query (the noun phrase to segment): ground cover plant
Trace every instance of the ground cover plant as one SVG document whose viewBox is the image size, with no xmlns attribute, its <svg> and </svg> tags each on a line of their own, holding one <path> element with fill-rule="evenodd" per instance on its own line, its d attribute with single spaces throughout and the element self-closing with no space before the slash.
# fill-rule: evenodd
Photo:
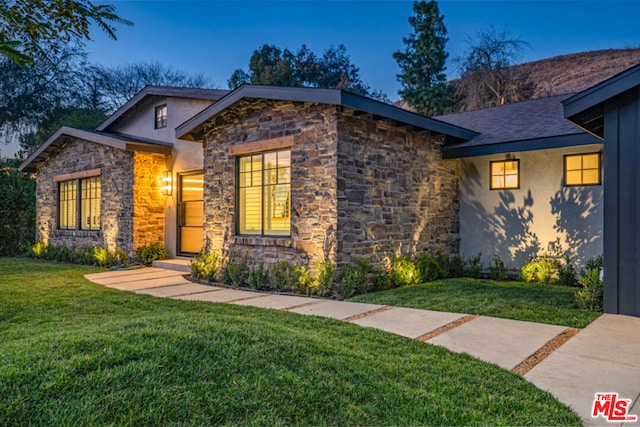
<svg viewBox="0 0 640 427">
<path fill-rule="evenodd" d="M 352 301 L 443 311 L 482 315 L 560 325 L 570 327 L 583 328 L 597 318 L 601 314 L 586 310 L 582 310 L 576 307 L 576 288 L 542 284 L 534 284 L 519 282 L 505 282 L 464 278 L 437 281 L 403 288 L 357 296 Z"/>
<path fill-rule="evenodd" d="M 0 420 L 7 425 L 166 425 L 179 424 L 302 425 L 580 425 L 579 418 L 549 395 L 517 376 L 492 365 L 427 344 L 337 321 L 241 306 L 162 299 L 108 289 L 84 280 L 83 274 L 100 270 L 96 268 L 28 259 L 0 258 L 0 381 Z"/>
</svg>

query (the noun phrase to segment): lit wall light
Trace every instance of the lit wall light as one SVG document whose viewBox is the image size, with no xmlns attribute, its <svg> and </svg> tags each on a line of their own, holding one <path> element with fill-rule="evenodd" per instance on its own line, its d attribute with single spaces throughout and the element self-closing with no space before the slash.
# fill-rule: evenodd
<svg viewBox="0 0 640 427">
<path fill-rule="evenodd" d="M 172 193 L 172 172 L 170 171 L 163 171 L 162 178 L 162 194 L 166 196 L 170 196 Z"/>
</svg>

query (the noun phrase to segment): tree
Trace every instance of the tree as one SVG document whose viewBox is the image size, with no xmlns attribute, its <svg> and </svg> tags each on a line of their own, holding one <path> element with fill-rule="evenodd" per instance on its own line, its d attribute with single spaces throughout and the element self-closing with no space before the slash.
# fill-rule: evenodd
<svg viewBox="0 0 640 427">
<path fill-rule="evenodd" d="M 447 31 L 444 22 L 444 16 L 440 14 L 438 3 L 434 0 L 427 2 L 423 0 L 414 2 L 413 8 L 414 14 L 408 20 L 414 31 L 407 37 L 402 39 L 406 46 L 405 51 L 397 51 L 393 55 L 402 72 L 396 76 L 403 88 L 397 93 L 413 108 L 419 113 L 430 116 L 444 113 L 450 102 L 453 91 L 452 87 L 446 84 L 446 61 L 449 55 L 445 50 Z"/>
<path fill-rule="evenodd" d="M 497 31 L 493 27 L 485 32 L 478 33 L 475 39 L 468 40 L 469 47 L 467 51 L 458 61 L 461 71 L 461 77 L 456 83 L 456 90 L 459 104 L 457 110 L 466 111 L 507 104 L 529 99 L 534 95 L 535 84 L 527 74 L 515 73 L 511 67 L 515 62 L 519 54 L 525 45 L 521 40 L 514 38 L 506 31 Z"/>
<path fill-rule="evenodd" d="M 279 86 L 302 87 L 335 88 L 348 90 L 365 96 L 369 96 L 387 102 L 388 98 L 381 91 L 372 91 L 369 85 L 363 82 L 359 74 L 359 70 L 352 62 L 346 51 L 346 47 L 342 45 L 328 48 L 320 58 L 304 44 L 296 53 L 286 49 L 281 49 L 275 46 L 266 44 L 254 51 L 250 59 L 249 70 L 236 69 L 228 80 L 229 88 L 234 89 L 245 83 Z"/>
<path fill-rule="evenodd" d="M 111 39 L 116 39 L 114 23 L 128 25 L 133 25 L 130 21 L 121 18 L 116 14 L 114 5 L 94 5 L 91 1 L 85 0 L 0 0 L 0 54 L 21 66 L 32 64 L 37 61 L 50 60 L 51 54 L 56 55 L 68 45 L 73 42 L 80 45 L 85 41 L 90 39 L 90 28 L 93 23 L 106 32 Z"/>
<path fill-rule="evenodd" d="M 3 165 L 0 169 L 0 256 L 13 256 L 26 254 L 34 242 L 35 218 L 35 202 L 36 198 L 35 191 L 36 187 L 34 178 L 29 174 L 19 172 L 16 167 Z"/>
</svg>

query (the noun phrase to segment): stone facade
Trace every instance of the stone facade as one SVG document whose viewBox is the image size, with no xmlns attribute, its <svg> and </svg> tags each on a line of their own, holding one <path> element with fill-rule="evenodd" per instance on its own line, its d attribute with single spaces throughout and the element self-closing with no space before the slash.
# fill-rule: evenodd
<svg viewBox="0 0 640 427">
<path fill-rule="evenodd" d="M 264 261 L 268 265 L 284 259 L 296 264 L 314 267 L 317 261 L 324 259 L 335 261 L 335 253 L 329 244 L 337 228 L 336 167 L 337 131 L 337 114 L 335 106 L 295 102 L 259 100 L 252 102 L 242 101 L 232 108 L 226 110 L 209 124 L 204 144 L 204 157 L 205 173 L 204 196 L 205 200 L 204 223 L 205 242 L 209 248 L 226 256 L 232 251 L 247 254 L 252 262 Z M 292 135 L 294 139 L 291 154 L 291 238 L 236 236 L 234 228 L 236 158 L 229 154 L 229 147 L 251 142 L 283 137 Z"/>
<path fill-rule="evenodd" d="M 318 260 L 329 260 L 341 265 L 363 257 L 378 267 L 396 256 L 405 255 L 413 257 L 424 251 L 458 252 L 458 161 L 442 161 L 441 152 L 442 141 L 425 131 L 418 131 L 391 122 L 374 120 L 370 115 L 356 115 L 332 105 L 280 101 L 256 100 L 251 102 L 242 101 L 226 110 L 207 124 L 204 146 L 205 181 L 205 240 L 210 249 L 226 255 L 233 251 L 247 254 L 253 264 L 259 261 L 271 264 L 283 259 L 313 268 Z M 275 238 L 236 236 L 234 227 L 236 159 L 229 152 L 228 148 L 252 142 L 284 137 L 293 135 L 291 154 L 291 238 Z"/>
<path fill-rule="evenodd" d="M 99 245 L 110 250 L 121 248 L 132 258 L 136 246 L 156 241 L 163 242 L 164 202 L 161 198 L 158 179 L 164 164 L 164 155 L 125 151 L 104 145 L 84 140 L 70 138 L 63 146 L 38 165 L 36 203 L 36 239 L 56 245 L 64 244 L 71 246 Z M 101 223 L 100 230 L 58 230 L 58 185 L 54 177 L 78 172 L 100 169 L 101 193 Z"/>
<path fill-rule="evenodd" d="M 160 180 L 163 171 L 167 169 L 165 163 L 165 155 L 152 153 L 134 152 L 133 161 L 133 245 L 133 249 L 156 242 L 164 243 L 165 205 L 161 190 L 162 184 Z"/>
</svg>

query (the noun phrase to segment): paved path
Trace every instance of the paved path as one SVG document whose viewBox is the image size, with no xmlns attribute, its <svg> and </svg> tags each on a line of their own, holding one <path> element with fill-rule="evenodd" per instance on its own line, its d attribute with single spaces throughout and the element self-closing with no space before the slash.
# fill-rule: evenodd
<svg viewBox="0 0 640 427">
<path fill-rule="evenodd" d="M 288 311 L 304 315 L 313 315 L 336 319 L 366 327 L 371 327 L 444 347 L 454 352 L 465 353 L 508 370 L 521 372 L 522 366 L 528 367 L 533 357 L 545 352 L 549 342 L 560 337 L 569 330 L 565 327 L 505 319 L 341 301 L 264 293 L 196 284 L 184 278 L 185 271 L 161 268 L 142 268 L 144 269 L 112 271 L 86 275 L 87 280 L 112 288 L 159 297 L 225 303 Z M 549 391 L 562 402 L 572 407 L 582 418 L 586 425 L 622 425 L 606 422 L 603 417 L 595 418 L 590 416 L 596 392 L 617 392 L 621 398 L 632 399 L 630 414 L 640 415 L 640 318 L 612 315 L 603 315 L 532 368 L 525 368 L 524 378 L 542 389 Z M 640 422 L 625 422 L 623 426 L 640 426 Z"/>
</svg>

